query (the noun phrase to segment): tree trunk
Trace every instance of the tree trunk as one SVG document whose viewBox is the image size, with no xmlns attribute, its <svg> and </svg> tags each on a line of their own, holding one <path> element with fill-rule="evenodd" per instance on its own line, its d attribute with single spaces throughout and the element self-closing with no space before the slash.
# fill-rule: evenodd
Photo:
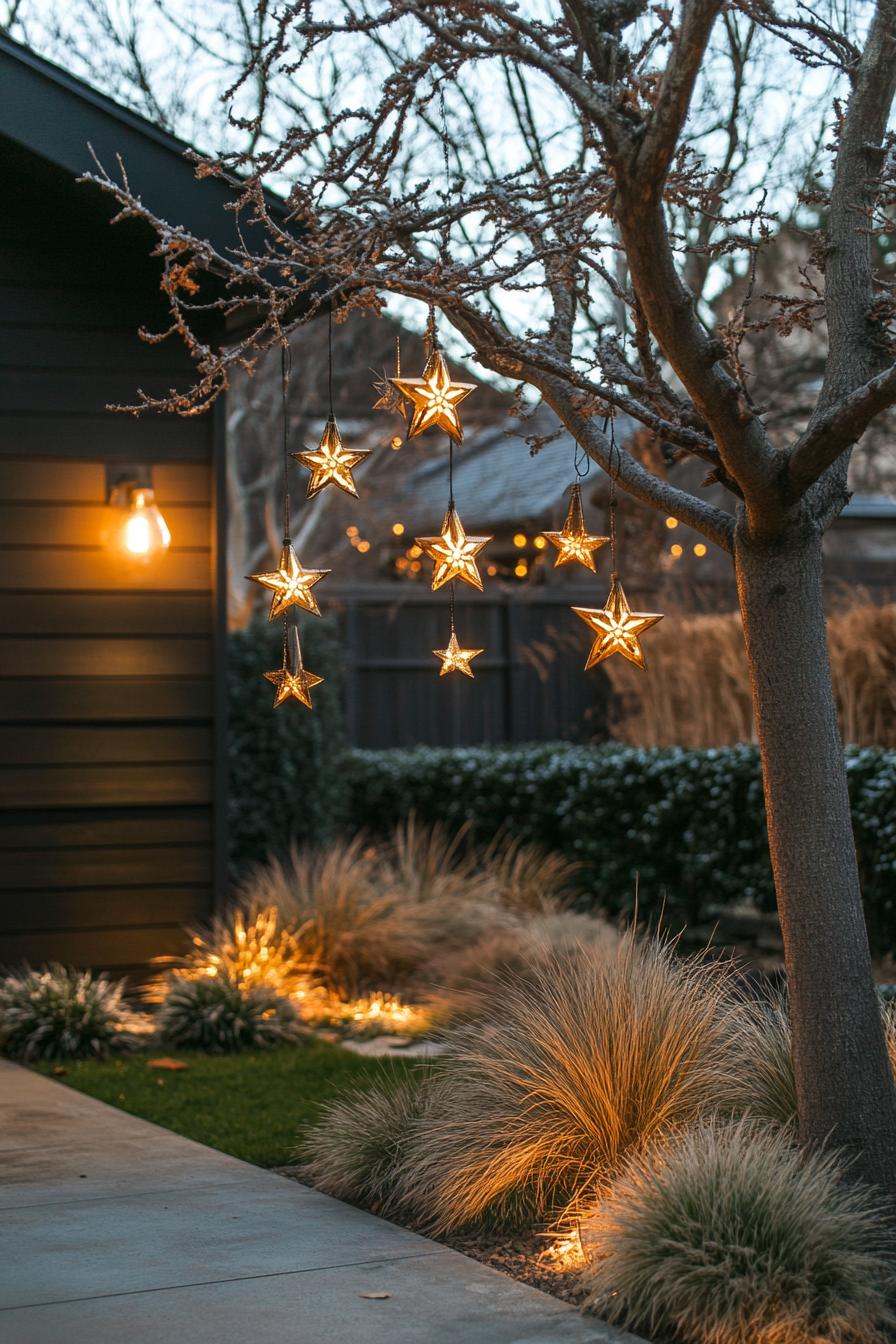
<svg viewBox="0 0 896 1344">
<path fill-rule="evenodd" d="M 736 541 L 736 569 L 762 763 L 770 850 L 784 945 L 793 1033 L 793 1052 L 802 1142 L 815 1148 L 830 1143 L 850 1159 L 850 1175 L 880 1188 L 896 1213 L 896 1096 L 873 978 L 862 906 L 843 755 L 830 676 L 823 603 L 821 537 L 803 524 L 768 544 L 748 538 L 741 523 Z"/>
</svg>

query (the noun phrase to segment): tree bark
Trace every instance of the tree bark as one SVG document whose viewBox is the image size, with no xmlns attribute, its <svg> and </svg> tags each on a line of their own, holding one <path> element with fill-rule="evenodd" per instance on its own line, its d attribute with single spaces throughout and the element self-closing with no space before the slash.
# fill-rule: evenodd
<svg viewBox="0 0 896 1344">
<path fill-rule="evenodd" d="M 848 798 L 846 772 L 830 676 L 823 602 L 821 537 L 811 525 L 798 522 L 771 543 L 750 539 L 742 523 L 735 540 L 736 569 L 762 763 L 769 841 L 788 977 L 801 1140 L 810 1147 L 834 1146 L 848 1158 L 850 1175 L 878 1188 L 896 1214 L 896 1096 L 873 979 Z"/>
</svg>

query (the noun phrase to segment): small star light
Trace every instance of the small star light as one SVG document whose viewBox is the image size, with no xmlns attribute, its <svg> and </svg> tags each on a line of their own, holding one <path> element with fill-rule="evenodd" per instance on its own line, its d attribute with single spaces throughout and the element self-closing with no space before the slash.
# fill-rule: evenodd
<svg viewBox="0 0 896 1344">
<path fill-rule="evenodd" d="M 470 666 L 471 660 L 483 652 L 483 649 L 465 649 L 460 646 L 455 632 L 452 630 L 447 648 L 433 650 L 434 655 L 442 660 L 442 665 L 440 669 L 440 677 L 455 671 L 462 673 L 470 678 L 474 676 Z"/>
<path fill-rule="evenodd" d="M 311 472 L 306 498 L 311 499 L 331 482 L 347 493 L 357 498 L 357 492 L 352 475 L 352 469 L 370 455 L 370 450 L 346 450 L 335 420 L 332 416 L 328 419 L 317 449 L 290 454 Z"/>
<path fill-rule="evenodd" d="M 304 570 L 299 562 L 292 544 L 286 541 L 281 551 L 278 569 L 274 572 L 253 574 L 247 577 L 273 591 L 270 619 L 274 619 L 294 605 L 320 616 L 320 609 L 311 589 L 319 580 L 329 574 L 331 570 Z"/>
<path fill-rule="evenodd" d="M 413 411 L 407 437 L 412 438 L 432 427 L 443 428 L 457 444 L 463 441 L 463 434 L 457 407 L 476 388 L 475 383 L 453 383 L 443 354 L 437 347 L 431 353 L 421 378 L 395 377 L 389 380 L 402 396 L 407 397 L 413 404 Z"/>
<path fill-rule="evenodd" d="M 416 543 L 434 563 L 432 590 L 436 590 L 454 578 L 459 578 L 482 591 L 483 586 L 475 558 L 488 542 L 494 539 L 490 536 L 467 536 L 455 508 L 452 503 L 446 513 L 441 534 L 435 537 L 415 537 Z"/>
<path fill-rule="evenodd" d="M 614 576 L 605 607 L 601 609 L 571 608 L 586 623 L 596 635 L 585 668 L 590 669 L 617 652 L 642 669 L 646 666 L 639 640 L 641 634 L 662 619 L 662 614 L 631 612 L 620 581 Z"/>
<path fill-rule="evenodd" d="M 584 523 L 580 486 L 576 483 L 571 487 L 569 507 L 562 530 L 558 532 L 545 532 L 544 536 L 556 547 L 558 552 L 555 562 L 555 567 L 574 561 L 596 573 L 596 566 L 592 553 L 610 541 L 609 537 L 592 535 L 588 533 Z"/>
<path fill-rule="evenodd" d="M 323 678 L 304 669 L 297 631 L 293 640 L 294 650 L 294 667 L 290 669 L 285 648 L 283 665 L 280 669 L 265 673 L 264 677 L 276 687 L 276 694 L 273 707 L 276 708 L 291 698 L 297 699 L 309 709 L 313 709 L 310 692 L 313 688 L 323 682 Z"/>
</svg>

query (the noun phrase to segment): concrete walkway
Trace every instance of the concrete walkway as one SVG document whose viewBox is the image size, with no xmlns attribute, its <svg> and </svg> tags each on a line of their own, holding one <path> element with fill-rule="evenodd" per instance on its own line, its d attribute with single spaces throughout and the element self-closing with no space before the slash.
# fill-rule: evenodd
<svg viewBox="0 0 896 1344">
<path fill-rule="evenodd" d="M 290 1181 L 175 1135 L 19 1067 L 0 1060 L 0 1340 L 7 1344 L 159 1344 L 175 1339 L 191 1344 L 622 1344 L 638 1344 L 631 1337 L 579 1316 L 573 1308 L 426 1239 Z"/>
</svg>

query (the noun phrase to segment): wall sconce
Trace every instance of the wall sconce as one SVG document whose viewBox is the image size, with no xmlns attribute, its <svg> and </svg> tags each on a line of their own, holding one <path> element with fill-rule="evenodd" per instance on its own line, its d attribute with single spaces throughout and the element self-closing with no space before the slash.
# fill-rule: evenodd
<svg viewBox="0 0 896 1344">
<path fill-rule="evenodd" d="M 135 559 L 147 561 L 168 548 L 171 540 L 170 530 L 155 500 L 151 468 L 143 466 L 107 467 L 107 498 L 114 515 L 108 541 L 110 549 Z"/>
</svg>

